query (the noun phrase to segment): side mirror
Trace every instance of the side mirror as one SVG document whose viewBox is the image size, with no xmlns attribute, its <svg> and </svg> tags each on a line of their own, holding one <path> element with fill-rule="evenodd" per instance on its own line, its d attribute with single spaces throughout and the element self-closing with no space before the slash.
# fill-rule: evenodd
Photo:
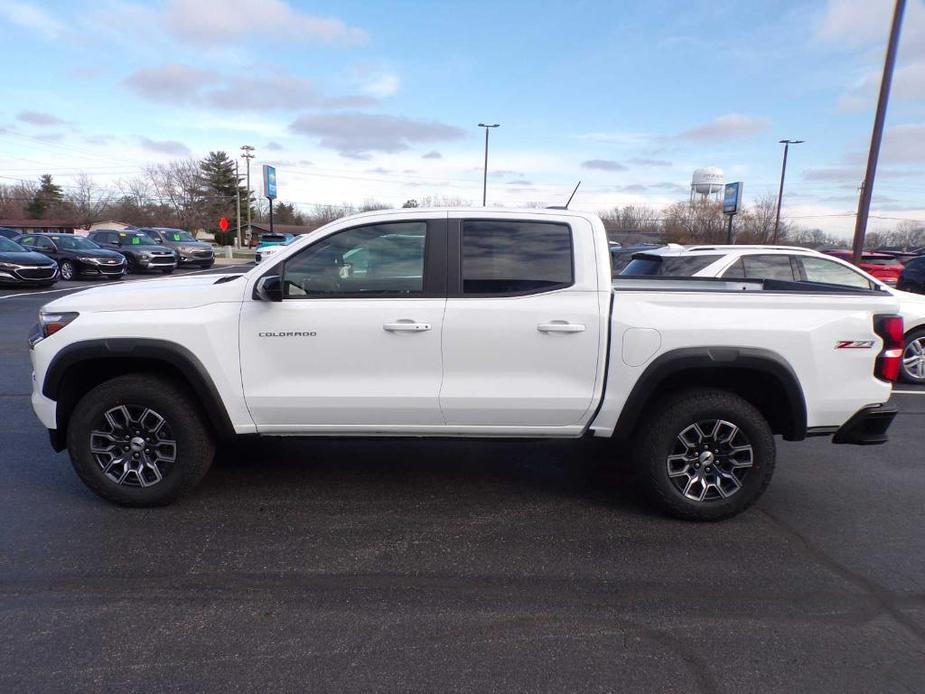
<svg viewBox="0 0 925 694">
<path fill-rule="evenodd" d="M 256 299 L 271 302 L 279 302 L 283 300 L 283 289 L 281 277 L 277 275 L 269 275 L 261 278 L 256 285 L 254 293 Z"/>
</svg>

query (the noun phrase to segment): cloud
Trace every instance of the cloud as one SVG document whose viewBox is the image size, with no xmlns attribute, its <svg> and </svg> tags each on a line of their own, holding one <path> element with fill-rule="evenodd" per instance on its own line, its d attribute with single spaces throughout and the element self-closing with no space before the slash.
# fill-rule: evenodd
<svg viewBox="0 0 925 694">
<path fill-rule="evenodd" d="M 925 163 L 925 123 L 914 123 L 893 126 L 886 129 L 884 135 L 881 154 L 881 161 L 885 164 L 901 163 L 906 164 L 918 164 Z"/>
<path fill-rule="evenodd" d="M 660 182 L 649 186 L 650 188 L 673 193 L 689 192 L 689 187 L 684 186 L 673 182 Z"/>
<path fill-rule="evenodd" d="M 189 156 L 192 154 L 190 149 L 181 142 L 170 140 L 156 141 L 142 136 L 137 139 L 143 148 L 156 153 L 178 156 Z"/>
<path fill-rule="evenodd" d="M 681 132 L 677 137 L 687 140 L 719 141 L 752 135 L 767 129 L 770 125 L 770 121 L 765 118 L 755 117 L 734 113 L 719 116 L 711 121 L 691 128 Z"/>
<path fill-rule="evenodd" d="M 628 163 L 641 167 L 672 167 L 672 162 L 666 160 L 636 157 L 635 157 L 628 159 Z"/>
<path fill-rule="evenodd" d="M 510 176 L 523 177 L 525 174 L 522 172 L 512 170 L 504 169 L 495 169 L 489 171 L 488 175 L 494 177 L 503 177 Z M 482 171 L 483 170 L 480 166 L 472 170 Z"/>
<path fill-rule="evenodd" d="M 311 80 L 284 74 L 257 76 L 238 75 L 228 76 L 183 64 L 166 64 L 158 67 L 141 69 L 128 76 L 123 82 L 125 86 L 146 99 L 160 103 L 211 108 L 228 111 L 250 111 L 293 110 L 305 108 L 325 108 L 366 107 L 376 105 L 377 99 L 366 95 L 354 95 L 331 97 L 323 95 Z"/>
<path fill-rule="evenodd" d="M 507 181 L 507 185 L 515 185 L 532 186 L 533 184 L 531 181 L 522 179 L 513 180 Z"/>
<path fill-rule="evenodd" d="M 44 133 L 36 136 L 35 135 L 35 139 L 47 142 L 57 142 L 63 140 L 65 137 L 63 133 Z"/>
<path fill-rule="evenodd" d="M 89 135 L 84 137 L 84 141 L 89 144 L 94 145 L 101 146 L 106 145 L 116 140 L 115 136 L 109 135 Z"/>
<path fill-rule="evenodd" d="M 421 158 L 426 159 L 442 159 L 442 154 L 436 150 L 432 150 L 422 155 Z"/>
<path fill-rule="evenodd" d="M 367 160 L 372 152 L 384 152 L 393 153 L 409 149 L 413 143 L 435 142 L 459 140 L 465 138 L 465 132 L 457 127 L 433 121 L 426 121 L 391 115 L 348 112 L 326 114 L 306 114 L 296 119 L 289 127 L 293 133 L 319 137 L 321 146 L 339 152 L 342 156 Z"/>
<path fill-rule="evenodd" d="M 356 44 L 365 42 L 369 37 L 363 29 L 349 26 L 338 18 L 324 18 L 302 13 L 283 0 L 167 0 L 164 22 L 169 31 L 180 38 L 200 42 L 218 44 L 244 36 L 259 36 L 285 40 L 289 42 L 314 43 Z"/>
<path fill-rule="evenodd" d="M 275 141 L 271 141 L 266 144 L 264 148 L 271 151 L 281 151 L 285 150 L 285 147 Z"/>
<path fill-rule="evenodd" d="M 205 87 L 214 84 L 219 78 L 216 73 L 182 64 L 167 64 L 159 67 L 141 69 L 128 76 L 122 83 L 140 95 L 151 100 L 175 104 L 185 104 L 201 99 L 200 91 Z"/>
<path fill-rule="evenodd" d="M 640 184 L 631 184 L 617 187 L 617 192 L 628 193 L 641 193 L 647 191 L 647 186 Z"/>
<path fill-rule="evenodd" d="M 377 168 L 367 169 L 366 172 L 367 173 L 382 175 L 386 175 L 392 172 L 392 170 L 381 167 L 375 167 Z"/>
<path fill-rule="evenodd" d="M 354 67 L 350 74 L 350 80 L 359 91 L 377 99 L 387 98 L 398 92 L 401 82 L 399 77 L 393 72 L 375 64 L 365 64 Z"/>
<path fill-rule="evenodd" d="M 11 23 L 34 31 L 45 39 L 55 39 L 62 33 L 63 25 L 44 10 L 36 7 L 34 2 L 21 2 L 17 0 L 3 0 L 0 4 L 0 15 Z"/>
<path fill-rule="evenodd" d="M 817 38 L 827 42 L 836 42 L 855 46 L 875 40 L 882 41 L 887 32 L 891 15 L 890 10 L 892 4 L 886 0 L 866 0 L 862 3 L 855 0 L 829 0 L 825 13 L 817 29 Z"/>
<path fill-rule="evenodd" d="M 587 169 L 607 171 L 611 172 L 628 171 L 627 167 L 619 162 L 612 160 L 594 159 L 582 162 L 580 166 Z"/>
<path fill-rule="evenodd" d="M 47 113 L 27 110 L 17 114 L 16 119 L 23 122 L 36 126 L 44 127 L 49 126 L 59 126 L 67 123 L 56 116 Z"/>
</svg>

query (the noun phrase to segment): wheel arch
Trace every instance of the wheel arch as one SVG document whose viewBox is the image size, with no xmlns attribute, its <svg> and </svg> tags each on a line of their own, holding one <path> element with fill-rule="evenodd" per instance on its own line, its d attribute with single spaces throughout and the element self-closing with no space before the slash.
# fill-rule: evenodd
<svg viewBox="0 0 925 694">
<path fill-rule="evenodd" d="M 805 398 L 798 379 L 791 366 L 779 355 L 769 350 L 754 348 L 704 347 L 677 349 L 661 355 L 652 362 L 638 379 L 624 405 L 613 433 L 614 438 L 629 438 L 642 420 L 648 409 L 670 393 L 698 387 L 723 389 L 736 393 L 754 405 L 768 421 L 774 433 L 780 434 L 787 440 L 803 440 L 807 434 L 807 415 Z"/>
<path fill-rule="evenodd" d="M 64 347 L 52 360 L 46 372 L 42 387 L 42 393 L 57 403 L 56 413 L 57 427 L 52 434 L 52 444 L 56 450 L 63 450 L 65 446 L 67 425 L 75 406 L 88 390 L 109 379 L 130 373 L 154 373 L 176 380 L 189 389 L 200 404 L 207 419 L 216 435 L 223 438 L 233 436 L 234 430 L 225 405 L 210 375 L 196 355 L 184 346 L 166 340 L 127 338 L 115 338 L 77 342 Z"/>
</svg>

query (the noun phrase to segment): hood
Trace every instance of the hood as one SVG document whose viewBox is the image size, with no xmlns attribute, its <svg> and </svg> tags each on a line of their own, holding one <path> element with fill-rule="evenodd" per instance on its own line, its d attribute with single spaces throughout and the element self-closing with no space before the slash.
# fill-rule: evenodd
<svg viewBox="0 0 925 694">
<path fill-rule="evenodd" d="M 216 284 L 220 278 L 235 276 L 231 274 L 208 274 L 133 281 L 83 290 L 57 299 L 46 305 L 42 310 L 61 311 L 112 311 L 174 309 L 190 308 L 215 303 L 242 301 L 245 280 L 241 278 Z"/>
<path fill-rule="evenodd" d="M 137 246 L 128 245 L 124 246 L 119 246 L 120 251 L 125 252 L 141 253 L 154 251 L 173 255 L 174 253 L 173 249 L 162 245 L 147 245 L 143 246 L 139 245 Z"/>
<path fill-rule="evenodd" d="M 55 261 L 40 253 L 32 251 L 9 251 L 7 252 L 0 252 L 0 262 L 15 263 L 24 265 L 39 266 L 43 266 L 56 265 Z"/>
<path fill-rule="evenodd" d="M 64 253 L 69 253 L 78 256 L 86 257 L 109 258 L 122 258 L 121 254 L 115 251 L 99 248 L 101 249 L 63 249 Z"/>
</svg>

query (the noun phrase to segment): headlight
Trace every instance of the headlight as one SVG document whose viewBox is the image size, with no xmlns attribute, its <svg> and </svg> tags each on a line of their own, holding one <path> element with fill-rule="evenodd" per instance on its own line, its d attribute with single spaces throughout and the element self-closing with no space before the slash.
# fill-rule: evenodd
<svg viewBox="0 0 925 694">
<path fill-rule="evenodd" d="M 76 312 L 48 312 L 40 311 L 39 316 L 39 321 L 43 338 L 47 337 L 61 330 L 80 315 Z"/>
<path fill-rule="evenodd" d="M 19 266 L 13 263 L 0 262 L 0 269 L 11 271 L 15 271 L 15 270 L 19 269 Z"/>
<path fill-rule="evenodd" d="M 145 260 L 149 260 L 151 258 L 151 254 L 146 252 L 142 252 L 141 254 L 140 252 L 140 258 Z"/>
<path fill-rule="evenodd" d="M 77 260 L 81 262 L 92 264 L 96 264 L 100 261 L 96 258 L 92 257 L 78 257 Z"/>
</svg>

